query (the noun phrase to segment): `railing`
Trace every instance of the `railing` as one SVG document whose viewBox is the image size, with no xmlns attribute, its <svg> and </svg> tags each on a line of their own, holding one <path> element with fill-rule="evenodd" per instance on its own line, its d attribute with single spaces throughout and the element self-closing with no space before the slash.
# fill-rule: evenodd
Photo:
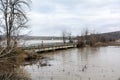
<svg viewBox="0 0 120 80">
<path fill-rule="evenodd" d="M 74 43 L 64 43 L 66 44 L 62 43 L 49 43 L 45 44 L 40 44 L 36 45 L 38 44 L 27 46 L 25 47 L 24 45 L 23 49 L 27 50 L 34 49 L 39 49 L 50 48 L 55 47 L 68 46 L 72 45 L 72 46 L 76 47 L 76 44 Z"/>
</svg>

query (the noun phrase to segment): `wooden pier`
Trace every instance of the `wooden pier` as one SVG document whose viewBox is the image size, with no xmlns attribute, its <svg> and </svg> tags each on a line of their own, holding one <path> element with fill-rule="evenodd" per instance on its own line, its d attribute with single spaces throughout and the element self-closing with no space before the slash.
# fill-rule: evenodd
<svg viewBox="0 0 120 80">
<path fill-rule="evenodd" d="M 61 43 L 63 44 L 59 43 L 53 43 L 51 44 L 46 44 L 42 45 L 44 44 L 40 45 L 33 45 L 28 47 L 24 47 L 24 50 L 33 50 L 38 53 L 48 52 L 52 51 L 63 50 L 73 48 L 77 47 L 75 46 L 77 45 L 72 43 L 72 44 L 67 43 L 65 44 Z"/>
</svg>

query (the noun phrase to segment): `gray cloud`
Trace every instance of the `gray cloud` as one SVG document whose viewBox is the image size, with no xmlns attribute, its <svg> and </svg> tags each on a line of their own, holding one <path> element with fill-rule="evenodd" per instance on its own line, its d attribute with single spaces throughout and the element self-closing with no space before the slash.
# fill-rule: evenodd
<svg viewBox="0 0 120 80">
<path fill-rule="evenodd" d="M 52 36 L 53 35 L 60 36 L 62 31 L 64 30 L 69 31 L 73 33 L 73 35 L 77 35 L 80 34 L 82 29 L 87 27 L 91 30 L 95 30 L 98 32 L 108 32 L 113 31 L 120 30 L 120 26 L 119 28 L 120 22 L 119 24 L 120 18 L 120 1 L 118 0 L 31 0 L 33 1 L 32 8 L 31 12 L 29 13 L 30 21 L 30 25 L 32 26 L 31 31 L 32 29 L 32 35 L 48 35 Z"/>
</svg>

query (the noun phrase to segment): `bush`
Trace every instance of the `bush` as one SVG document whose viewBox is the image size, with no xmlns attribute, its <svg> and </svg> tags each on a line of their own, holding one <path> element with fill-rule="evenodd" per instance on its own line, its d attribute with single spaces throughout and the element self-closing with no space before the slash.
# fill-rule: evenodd
<svg viewBox="0 0 120 80">
<path fill-rule="evenodd" d="M 78 48 L 85 47 L 85 43 L 82 41 L 81 41 L 77 43 L 77 46 Z"/>
</svg>

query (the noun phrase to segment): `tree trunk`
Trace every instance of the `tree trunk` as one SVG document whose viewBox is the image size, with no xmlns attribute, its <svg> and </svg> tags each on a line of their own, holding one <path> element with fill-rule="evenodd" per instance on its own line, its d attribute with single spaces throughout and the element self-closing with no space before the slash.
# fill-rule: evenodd
<svg viewBox="0 0 120 80">
<path fill-rule="evenodd" d="M 10 33 L 7 33 L 7 48 L 9 49 L 10 48 L 10 44 L 11 40 Z"/>
</svg>

